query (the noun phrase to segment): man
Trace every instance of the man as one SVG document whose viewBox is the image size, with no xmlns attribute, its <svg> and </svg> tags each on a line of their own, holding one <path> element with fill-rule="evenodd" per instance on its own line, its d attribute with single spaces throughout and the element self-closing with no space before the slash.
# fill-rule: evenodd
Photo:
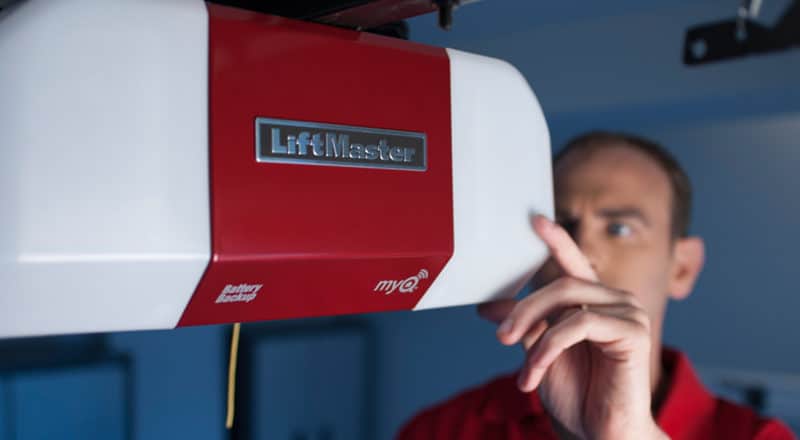
<svg viewBox="0 0 800 440">
<path fill-rule="evenodd" d="M 496 335 L 504 345 L 521 344 L 527 355 L 520 371 L 469 391 L 421 413 L 401 430 L 398 439 L 665 439 L 794 439 L 792 433 L 778 421 L 763 419 L 749 409 L 712 397 L 703 387 L 683 354 L 661 347 L 662 325 L 668 299 L 682 299 L 689 295 L 704 263 L 703 240 L 688 235 L 692 190 L 687 176 L 670 154 L 652 141 L 624 134 L 593 132 L 570 141 L 554 160 L 554 174 L 557 224 L 538 216 L 533 227 L 549 248 L 552 258 L 536 276 L 537 291 L 521 300 L 505 300 L 479 306 L 481 316 L 499 323 Z"/>
</svg>

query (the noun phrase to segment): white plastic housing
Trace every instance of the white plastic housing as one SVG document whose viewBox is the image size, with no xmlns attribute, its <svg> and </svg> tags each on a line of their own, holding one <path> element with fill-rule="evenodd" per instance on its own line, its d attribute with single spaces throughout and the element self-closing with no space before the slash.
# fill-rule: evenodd
<svg viewBox="0 0 800 440">
<path fill-rule="evenodd" d="M 26 0 L 0 14 L 0 304 L 0 337 L 176 327 L 210 260 L 208 121 L 209 21 L 205 3 L 200 0 Z M 422 309 L 480 302 L 515 294 L 547 257 L 546 249 L 534 234 L 529 219 L 536 213 L 553 216 L 549 133 L 539 103 L 522 75 L 506 62 L 447 49 L 450 61 L 453 167 L 454 255 L 414 309 Z"/>
<path fill-rule="evenodd" d="M 549 132 L 539 103 L 526 81 L 516 68 L 500 60 L 448 49 L 450 61 L 453 165 L 454 255 L 414 309 L 423 309 L 481 302 L 515 295 L 547 258 L 547 249 L 534 233 L 531 221 L 533 215 L 540 214 L 553 218 L 553 197 Z"/>
<path fill-rule="evenodd" d="M 175 327 L 209 260 L 210 246 L 208 185 L 208 15 L 204 1 L 194 0 L 124 1 L 94 0 L 29 0 L 12 7 L 0 17 L 0 281 L 0 333 L 2 337 L 62 333 Z"/>
</svg>

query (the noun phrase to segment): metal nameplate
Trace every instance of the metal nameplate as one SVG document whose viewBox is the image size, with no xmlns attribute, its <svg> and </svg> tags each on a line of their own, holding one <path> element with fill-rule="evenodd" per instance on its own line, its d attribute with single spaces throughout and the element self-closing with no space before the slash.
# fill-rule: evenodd
<svg viewBox="0 0 800 440">
<path fill-rule="evenodd" d="M 263 162 L 313 165 L 357 167 L 417 171 L 425 171 L 427 167 L 427 152 L 426 137 L 424 133 L 310 122 L 265 118 L 255 118 L 255 139 L 256 161 Z"/>
</svg>

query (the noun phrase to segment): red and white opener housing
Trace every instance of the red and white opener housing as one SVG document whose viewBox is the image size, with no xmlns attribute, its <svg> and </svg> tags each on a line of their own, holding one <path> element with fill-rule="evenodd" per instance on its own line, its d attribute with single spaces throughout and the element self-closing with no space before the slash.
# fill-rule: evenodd
<svg viewBox="0 0 800 440">
<path fill-rule="evenodd" d="M 27 0 L 2 13 L 0 27 L 0 337 L 144 329 L 394 310 L 414 310 L 481 302 L 516 293 L 545 259 L 547 251 L 530 227 L 531 214 L 553 215 L 549 134 L 541 108 L 523 76 L 509 64 L 495 59 L 381 36 L 209 4 L 199 0 L 141 1 L 73 1 Z"/>
</svg>

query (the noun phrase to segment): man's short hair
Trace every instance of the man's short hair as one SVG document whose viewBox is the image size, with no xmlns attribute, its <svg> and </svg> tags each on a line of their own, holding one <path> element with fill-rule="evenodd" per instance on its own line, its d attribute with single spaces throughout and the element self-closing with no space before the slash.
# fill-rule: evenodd
<svg viewBox="0 0 800 440">
<path fill-rule="evenodd" d="M 645 138 L 621 132 L 592 131 L 573 138 L 555 155 L 553 163 L 555 168 L 566 156 L 575 154 L 588 153 L 615 146 L 626 146 L 644 154 L 654 161 L 668 176 L 672 192 L 671 234 L 673 239 L 688 236 L 692 204 L 692 187 L 688 176 L 674 156 L 658 143 Z"/>
</svg>

